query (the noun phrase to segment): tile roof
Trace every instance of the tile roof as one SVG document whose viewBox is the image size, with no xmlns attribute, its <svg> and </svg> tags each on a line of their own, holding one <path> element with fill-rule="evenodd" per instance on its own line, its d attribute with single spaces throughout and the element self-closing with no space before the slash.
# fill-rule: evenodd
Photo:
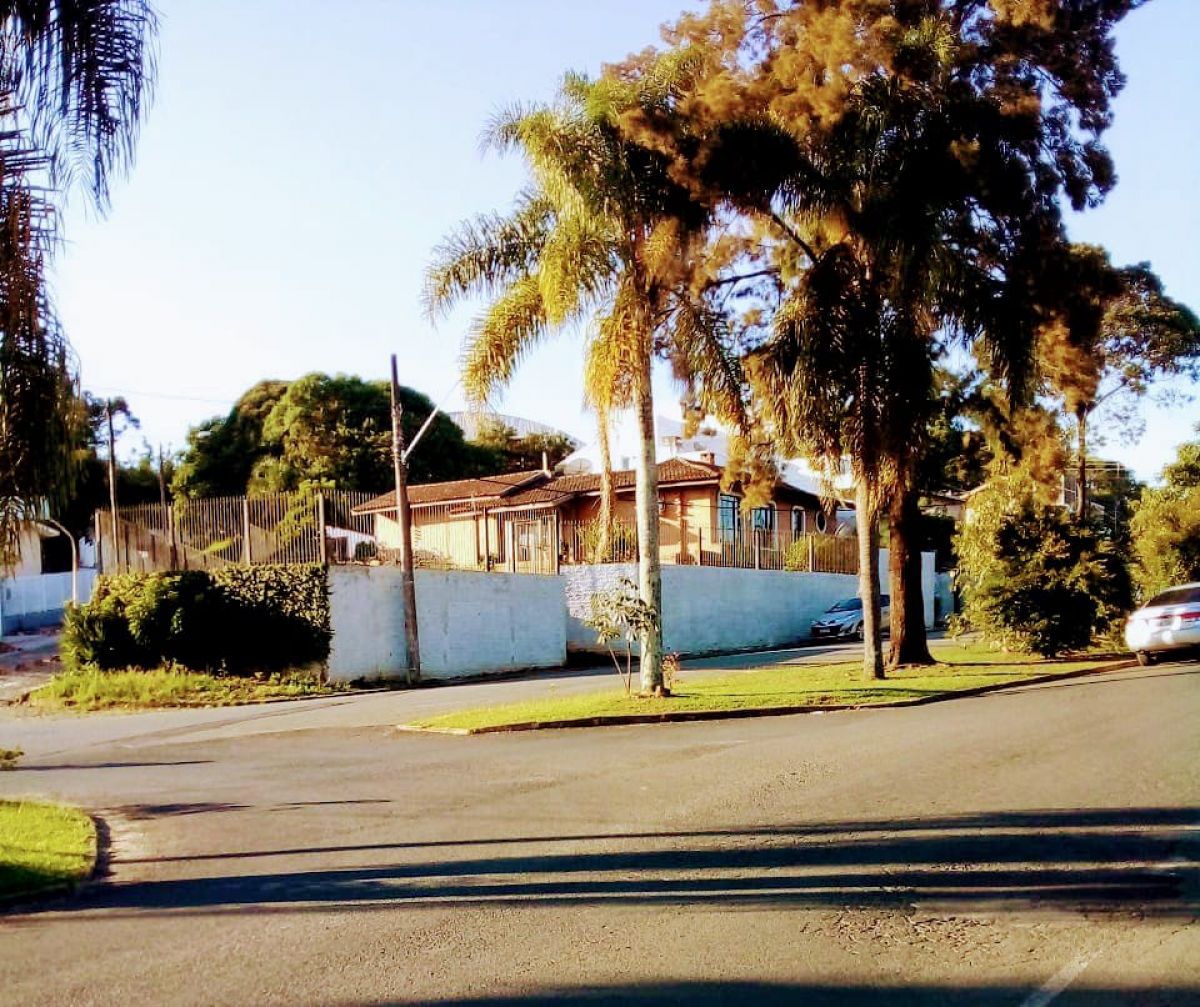
<svg viewBox="0 0 1200 1007">
<path fill-rule="evenodd" d="M 546 478 L 542 471 L 498 475 L 481 478 L 411 486 L 409 490 L 410 505 L 417 507 L 468 501 L 491 506 L 518 507 L 561 503 L 578 494 L 599 492 L 601 475 L 594 473 Z M 659 485 L 719 481 L 723 470 L 719 466 L 695 460 L 674 458 L 658 464 Z M 394 491 L 375 498 L 356 508 L 353 513 L 364 514 L 395 510 L 395 496 Z M 612 472 L 614 488 L 619 490 L 635 487 L 636 471 L 630 469 Z"/>
<path fill-rule="evenodd" d="M 545 473 L 539 470 L 500 474 L 492 476 L 435 483 L 413 485 L 408 488 L 410 506 L 425 506 L 472 500 L 483 502 L 495 502 L 526 485 L 545 479 Z M 354 508 L 354 513 L 361 514 L 395 510 L 395 494 L 393 490 Z"/>
</svg>

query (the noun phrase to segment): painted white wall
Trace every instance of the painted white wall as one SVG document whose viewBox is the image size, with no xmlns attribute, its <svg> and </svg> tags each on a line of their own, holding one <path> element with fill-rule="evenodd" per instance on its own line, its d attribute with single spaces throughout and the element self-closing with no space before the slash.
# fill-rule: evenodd
<svg viewBox="0 0 1200 1007">
<path fill-rule="evenodd" d="M 66 605 L 72 598 L 72 574 L 67 572 L 23 577 L 11 577 L 0 581 L 0 631 L 4 634 L 60 624 Z M 81 605 L 90 600 L 96 574 L 95 569 L 78 570 L 78 598 Z"/>
<path fill-rule="evenodd" d="M 558 577 L 494 573 L 418 570 L 415 575 L 423 678 L 438 679 L 540 667 L 559 667 L 566 659 L 566 611 L 562 582 Z M 336 566 L 329 569 L 332 641 L 328 669 L 330 680 L 401 677 L 407 664 L 400 573 L 395 566 L 362 567 Z"/>
<path fill-rule="evenodd" d="M 809 638 L 811 622 L 835 602 L 858 595 L 858 577 L 844 574 L 803 573 L 669 565 L 662 567 L 664 648 L 685 655 L 781 646 Z M 573 651 L 603 652 L 594 632 L 583 624 L 591 614 L 590 599 L 595 593 L 613 588 L 623 576 L 636 581 L 637 572 L 635 564 L 610 564 L 563 568 L 567 609 L 567 647 Z M 927 626 L 933 626 L 934 556 L 923 554 L 923 590 Z M 881 583 L 886 593 L 888 555 L 884 550 L 880 562 Z"/>
</svg>

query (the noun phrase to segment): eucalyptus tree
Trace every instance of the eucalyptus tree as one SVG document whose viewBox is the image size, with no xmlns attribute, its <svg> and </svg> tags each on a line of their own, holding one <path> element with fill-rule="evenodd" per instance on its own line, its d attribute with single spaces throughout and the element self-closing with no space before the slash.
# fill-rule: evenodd
<svg viewBox="0 0 1200 1007">
<path fill-rule="evenodd" d="M 1034 294 L 1041 252 L 1063 241 L 1060 199 L 1080 209 L 1098 202 L 1115 180 L 1111 160 L 1098 139 L 1111 120 L 1110 101 L 1123 84 L 1113 50 L 1112 27 L 1138 0 L 1083 5 L 1065 0 L 845 0 L 841 3 L 715 0 L 706 13 L 684 16 L 667 34 L 673 45 L 711 53 L 689 107 L 715 140 L 695 157 L 698 175 L 765 227 L 766 238 L 752 258 L 774 269 L 785 290 L 767 335 L 748 360 L 773 445 L 797 448 L 831 471 L 848 457 L 857 485 L 863 605 L 871 613 L 877 600 L 875 519 L 886 501 L 893 510 L 891 545 L 908 559 L 892 564 L 893 663 L 931 660 L 924 639 L 918 546 L 911 537 L 917 505 L 915 473 L 934 400 L 933 367 L 954 343 L 976 346 L 978 360 L 1018 398 L 1028 393 L 1033 349 L 1042 315 Z M 877 620 L 868 616 L 864 670 L 871 678 L 883 674 Z"/>
<path fill-rule="evenodd" d="M 73 449 L 85 420 L 76 388 L 76 368 L 67 339 L 55 316 L 45 277 L 46 263 L 57 241 L 58 195 L 78 181 L 99 210 L 107 209 L 110 179 L 128 168 L 153 77 L 155 17 L 147 0 L 92 0 L 86 4 L 57 0 L 0 0 L 0 557 L 9 562 L 15 554 L 19 522 L 45 503 L 62 507 L 70 493 L 75 473 Z"/>
<path fill-rule="evenodd" d="M 1047 306 L 1039 333 L 1038 364 L 1049 391 L 1060 399 L 1075 428 L 1077 496 L 1075 517 L 1082 521 L 1088 514 L 1089 485 L 1087 463 L 1089 425 L 1094 413 L 1103 408 L 1117 422 L 1131 423 L 1134 417 L 1122 406 L 1148 393 L 1155 382 L 1171 377 L 1200 378 L 1200 320 L 1191 309 L 1169 297 L 1148 263 L 1115 268 L 1104 248 L 1074 243 L 1046 259 L 1041 277 Z"/>
<path fill-rule="evenodd" d="M 657 616 L 640 631 L 642 691 L 663 691 L 658 495 L 651 370 L 655 356 L 702 339 L 690 306 L 690 267 L 712 221 L 712 211 L 676 173 L 668 151 L 624 129 L 635 122 L 661 136 L 683 128 L 675 110 L 681 82 L 688 80 L 690 56 L 671 54 L 646 73 L 631 77 L 606 76 L 594 81 L 576 74 L 567 75 L 553 104 L 517 109 L 500 115 L 487 133 L 486 145 L 501 152 L 516 151 L 524 157 L 532 179 L 508 216 L 486 215 L 464 223 L 437 248 L 427 275 L 426 301 L 435 316 L 470 295 L 483 295 L 488 303 L 471 327 L 465 346 L 464 386 L 471 397 L 481 402 L 509 380 L 522 357 L 535 343 L 562 329 L 591 325 L 595 334 L 589 354 L 588 399 L 604 418 L 610 410 L 631 403 L 639 435 L 636 488 L 640 597 Z"/>
</svg>

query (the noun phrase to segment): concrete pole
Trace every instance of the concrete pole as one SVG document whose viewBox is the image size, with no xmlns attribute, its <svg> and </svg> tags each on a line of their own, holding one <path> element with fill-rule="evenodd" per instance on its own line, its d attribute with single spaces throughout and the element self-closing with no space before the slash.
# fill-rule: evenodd
<svg viewBox="0 0 1200 1007">
<path fill-rule="evenodd" d="M 397 519 L 400 536 L 400 558 L 406 646 L 409 667 L 408 680 L 410 685 L 419 681 L 421 668 L 412 543 L 411 515 L 407 493 L 407 467 L 404 450 L 403 409 L 400 399 L 396 355 L 391 356 L 391 409 L 393 433 L 392 441 Z"/>
</svg>

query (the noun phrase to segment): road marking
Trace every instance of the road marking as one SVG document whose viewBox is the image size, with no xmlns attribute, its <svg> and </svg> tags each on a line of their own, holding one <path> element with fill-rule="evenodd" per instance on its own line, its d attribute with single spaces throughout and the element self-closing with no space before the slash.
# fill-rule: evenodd
<svg viewBox="0 0 1200 1007">
<path fill-rule="evenodd" d="M 1021 1007 L 1046 1007 L 1063 992 L 1081 975 L 1095 956 L 1091 955 L 1080 957 L 1063 968 L 1053 976 L 1041 987 L 1022 1002 Z"/>
</svg>

